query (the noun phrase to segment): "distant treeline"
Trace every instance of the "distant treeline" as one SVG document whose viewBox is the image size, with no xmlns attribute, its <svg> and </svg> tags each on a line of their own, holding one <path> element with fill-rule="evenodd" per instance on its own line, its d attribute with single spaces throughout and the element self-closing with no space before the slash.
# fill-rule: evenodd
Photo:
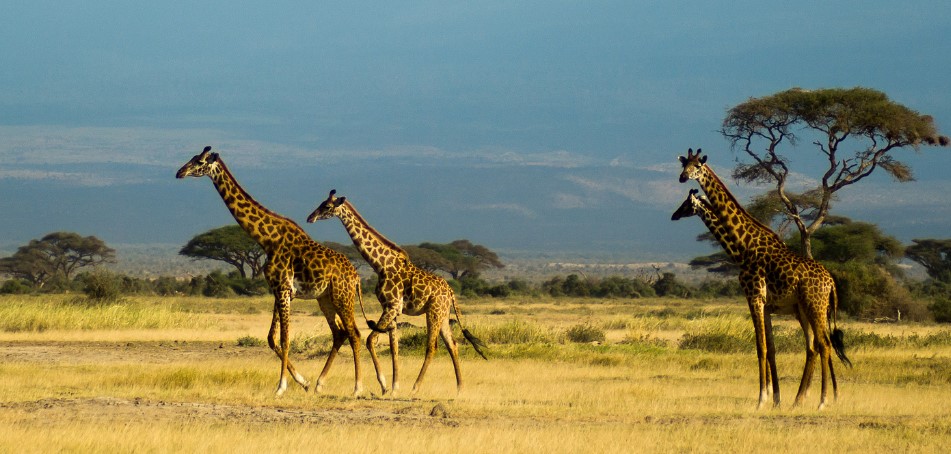
<svg viewBox="0 0 951 454">
<path fill-rule="evenodd" d="M 682 281 L 673 273 L 666 272 L 652 278 L 619 276 L 591 277 L 580 274 L 558 275 L 538 283 L 517 278 L 495 283 L 472 275 L 447 280 L 459 296 L 466 297 L 485 297 L 502 298 L 518 296 L 552 298 L 568 297 L 613 298 L 669 297 L 682 298 L 707 298 L 726 297 L 743 299 L 743 293 L 736 278 L 708 279 L 695 284 Z M 59 293 L 72 292 L 84 295 L 87 299 L 102 302 L 119 302 L 124 295 L 189 296 L 221 297 L 260 296 L 268 294 L 269 288 L 264 279 L 242 277 L 239 273 L 216 271 L 188 278 L 161 277 L 154 279 L 130 277 L 100 267 L 92 271 L 80 273 L 72 279 L 54 278 L 38 289 L 25 279 L 10 279 L 0 284 L 0 294 Z M 839 313 L 867 320 L 892 322 L 901 320 L 951 322 L 951 299 L 946 298 L 951 288 L 942 282 L 907 283 L 904 287 L 881 289 L 883 279 L 834 270 L 839 290 Z M 364 295 L 373 295 L 377 280 L 375 275 L 362 281 Z M 892 294 L 890 299 L 882 299 L 887 294 Z"/>
</svg>

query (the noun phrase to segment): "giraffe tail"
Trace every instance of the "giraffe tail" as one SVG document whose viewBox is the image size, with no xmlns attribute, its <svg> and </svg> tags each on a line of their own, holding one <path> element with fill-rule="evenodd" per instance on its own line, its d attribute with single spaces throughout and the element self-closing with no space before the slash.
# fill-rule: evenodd
<svg viewBox="0 0 951 454">
<path fill-rule="evenodd" d="M 463 335 L 481 357 L 486 360 L 488 359 L 482 349 L 488 349 L 484 342 L 471 333 L 471 332 L 463 327 L 455 295 L 452 295 L 452 304 L 454 312 L 455 312 L 457 321 L 460 326 Z"/>
<path fill-rule="evenodd" d="M 356 283 L 356 290 L 361 310 L 362 313 L 367 324 L 372 330 L 377 332 L 386 333 L 386 330 L 380 330 L 377 326 L 375 321 L 369 320 L 365 311 L 362 294 L 362 280 L 358 279 Z"/>
<path fill-rule="evenodd" d="M 851 368 L 852 364 L 846 355 L 845 351 L 844 336 L 844 332 L 837 328 L 837 313 L 838 307 L 837 282 L 833 281 L 834 284 L 830 293 L 830 310 L 832 314 L 831 320 L 833 327 L 830 341 L 835 352 L 839 359 L 847 366 Z"/>
</svg>

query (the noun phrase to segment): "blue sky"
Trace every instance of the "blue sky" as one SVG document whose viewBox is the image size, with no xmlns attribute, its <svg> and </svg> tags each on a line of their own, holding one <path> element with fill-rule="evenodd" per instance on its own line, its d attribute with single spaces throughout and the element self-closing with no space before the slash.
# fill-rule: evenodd
<svg viewBox="0 0 951 454">
<path fill-rule="evenodd" d="M 0 228 L 0 244 L 20 244 L 56 229 L 96 235 L 111 243 L 182 243 L 204 230 L 232 222 L 208 181 L 175 181 L 174 171 L 205 145 L 215 146 L 246 188 L 264 204 L 300 222 L 332 186 L 349 197 L 370 221 L 399 244 L 468 238 L 496 249 L 614 253 L 631 257 L 687 259 L 711 249 L 692 240 L 704 227 L 698 222 L 668 220 L 689 187 L 676 184 L 676 156 L 689 147 L 703 147 L 721 174 L 728 172 L 737 157 L 717 131 L 727 109 L 751 97 L 768 95 L 795 86 L 807 88 L 864 86 L 881 90 L 898 102 L 933 117 L 942 133 L 951 134 L 951 40 L 947 32 L 951 9 L 947 2 L 661 2 L 614 1 L 350 2 L 33 2 L 0 4 L 0 194 L 5 221 Z M 876 222 L 906 242 L 913 237 L 947 237 L 949 179 L 944 176 L 946 149 L 923 148 L 920 154 L 902 150 L 919 181 L 898 185 L 882 175 L 843 191 L 834 212 Z M 347 240 L 338 224 L 305 227 L 317 239 Z M 807 179 L 817 174 L 813 162 L 804 158 L 794 167 Z M 742 199 L 762 188 L 735 187 Z"/>
</svg>

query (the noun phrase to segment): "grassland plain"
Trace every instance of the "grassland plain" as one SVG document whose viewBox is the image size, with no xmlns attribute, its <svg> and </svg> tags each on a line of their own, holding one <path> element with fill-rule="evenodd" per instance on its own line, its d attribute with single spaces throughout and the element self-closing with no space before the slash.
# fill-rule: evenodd
<svg viewBox="0 0 951 454">
<path fill-rule="evenodd" d="M 735 300 L 515 298 L 462 300 L 467 326 L 489 344 L 490 360 L 484 361 L 463 345 L 464 391 L 456 395 L 450 359 L 442 352 L 435 360 L 420 393 L 413 399 L 407 393 L 421 363 L 422 328 L 403 328 L 403 395 L 381 397 L 367 355 L 363 355 L 365 394 L 352 398 L 352 364 L 340 354 L 322 395 L 291 387 L 283 397 L 274 397 L 277 359 L 263 341 L 270 319 L 270 299 L 133 298 L 114 305 L 88 305 L 69 296 L 0 297 L 0 452 L 259 452 L 264 450 L 358 452 L 813 452 L 944 452 L 951 443 L 951 327 L 909 324 L 878 325 L 840 319 L 855 368 L 835 364 L 840 386 L 839 401 L 818 412 L 818 379 L 805 406 L 789 408 L 801 375 L 803 356 L 798 324 L 789 318 L 776 320 L 783 406 L 756 412 L 755 354 L 745 302 Z M 329 332 L 313 301 L 295 301 L 292 319 L 293 357 L 310 380 L 315 379 L 329 346 Z M 422 318 L 404 317 L 403 321 L 422 326 Z M 370 317 L 378 315 L 379 305 L 369 303 Z"/>
</svg>

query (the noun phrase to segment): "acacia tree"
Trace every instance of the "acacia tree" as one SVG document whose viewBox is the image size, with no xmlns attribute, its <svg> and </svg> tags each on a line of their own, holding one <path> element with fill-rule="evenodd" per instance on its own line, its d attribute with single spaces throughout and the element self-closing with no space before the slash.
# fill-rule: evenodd
<svg viewBox="0 0 951 454">
<path fill-rule="evenodd" d="M 857 87 L 813 90 L 795 88 L 762 98 L 753 98 L 730 109 L 720 132 L 730 141 L 734 149 L 742 150 L 753 162 L 736 164 L 732 177 L 738 181 L 774 183 L 775 187 L 767 196 L 780 200 L 785 219 L 796 226 L 800 234 L 801 248 L 806 257 L 812 257 L 810 238 L 821 226 L 828 214 L 834 194 L 845 187 L 859 182 L 880 168 L 901 183 L 914 180 L 911 168 L 893 155 L 895 150 L 909 147 L 918 150 L 922 144 L 947 146 L 949 137 L 939 135 L 932 119 L 891 100 L 883 93 L 872 89 Z M 788 144 L 793 151 L 801 136 L 818 138 L 812 142 L 828 163 L 818 186 L 800 193 L 793 193 L 787 186 L 790 176 L 790 159 L 782 153 L 781 146 Z"/>
<path fill-rule="evenodd" d="M 428 271 L 433 272 L 440 270 L 446 270 L 451 268 L 451 263 L 447 260 L 435 250 L 418 246 L 410 245 L 405 246 L 401 246 L 408 254 L 413 264 Z"/>
<path fill-rule="evenodd" d="M 469 240 L 461 239 L 447 244 L 425 243 L 420 244 L 419 248 L 428 249 L 434 251 L 443 258 L 445 262 L 434 260 L 430 261 L 432 268 L 448 272 L 456 281 L 465 277 L 477 277 L 481 271 L 490 268 L 503 268 L 504 266 L 496 254 L 484 246 L 471 243 Z"/>
<path fill-rule="evenodd" d="M 53 232 L 37 240 L 32 240 L 26 245 L 22 246 L 10 257 L 0 259 L 0 272 L 29 281 L 37 288 L 42 288 L 52 276 L 60 275 L 68 281 L 72 276 L 73 272 L 82 267 L 115 262 L 115 250 L 109 247 L 101 240 L 94 236 L 83 237 L 74 232 Z"/>
<path fill-rule="evenodd" d="M 232 224 L 207 231 L 194 237 L 179 251 L 180 255 L 191 257 L 196 260 L 203 259 L 223 261 L 235 267 L 242 278 L 247 278 L 246 267 L 251 270 L 251 279 L 258 277 L 262 272 L 266 254 L 259 244 L 250 237 L 240 225 Z"/>
<path fill-rule="evenodd" d="M 908 247 L 905 251 L 905 256 L 925 267 L 927 274 L 936 281 L 947 282 L 951 283 L 951 239 L 912 239 L 914 244 Z"/>
</svg>

